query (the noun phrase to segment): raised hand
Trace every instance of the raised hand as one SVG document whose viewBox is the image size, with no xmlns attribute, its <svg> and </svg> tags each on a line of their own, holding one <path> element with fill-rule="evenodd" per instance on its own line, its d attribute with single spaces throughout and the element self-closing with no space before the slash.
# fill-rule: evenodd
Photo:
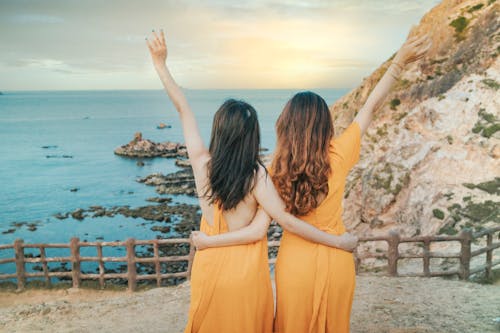
<svg viewBox="0 0 500 333">
<path fill-rule="evenodd" d="M 167 49 L 163 30 L 161 30 L 159 35 L 153 30 L 150 38 L 146 38 L 146 43 L 149 49 L 154 65 L 156 66 L 165 64 L 167 56 Z"/>
<path fill-rule="evenodd" d="M 397 53 L 393 61 L 393 62 L 403 67 L 424 57 L 426 53 L 432 45 L 432 41 L 427 34 L 422 36 L 414 36 L 410 38 L 405 42 Z"/>
</svg>

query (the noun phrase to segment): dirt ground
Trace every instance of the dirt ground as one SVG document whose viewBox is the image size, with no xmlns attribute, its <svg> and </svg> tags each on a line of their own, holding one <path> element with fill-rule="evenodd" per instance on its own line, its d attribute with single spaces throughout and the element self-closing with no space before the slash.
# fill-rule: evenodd
<svg viewBox="0 0 500 333">
<path fill-rule="evenodd" d="M 182 332 L 186 319 L 189 302 L 189 282 L 175 287 L 157 288 L 133 293 L 121 291 L 78 289 L 44 290 L 45 289 L 29 290 L 20 293 L 0 291 L 0 332 L 173 332 Z M 495 323 L 500 317 L 500 286 L 448 280 L 437 278 L 397 278 L 370 276 L 358 276 L 351 319 L 351 332 L 356 333 L 384 332 L 397 333 L 478 332 L 476 333 L 500 332 L 500 323 Z"/>
</svg>

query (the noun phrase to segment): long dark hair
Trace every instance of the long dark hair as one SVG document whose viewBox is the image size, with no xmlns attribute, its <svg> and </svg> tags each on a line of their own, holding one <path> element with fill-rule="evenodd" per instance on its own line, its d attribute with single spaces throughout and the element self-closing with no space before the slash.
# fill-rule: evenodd
<svg viewBox="0 0 500 333">
<path fill-rule="evenodd" d="M 313 92 L 300 92 L 295 95 L 286 105 L 276 124 L 277 138 L 277 147 L 272 164 L 273 173 L 272 178 L 275 185 L 286 206 L 287 211 L 294 215 L 304 215 L 308 213 L 319 205 L 318 198 L 328 194 L 328 178 L 331 171 L 329 156 L 330 142 L 334 134 L 334 130 L 331 115 L 327 105 L 323 98 Z"/>
<path fill-rule="evenodd" d="M 259 156 L 260 144 L 260 130 L 256 110 L 250 105 L 242 100 L 229 99 L 223 103 L 214 116 L 209 150 L 211 158 L 208 164 L 208 175 L 210 187 L 206 189 L 205 195 L 210 203 L 215 203 L 224 210 L 234 209 L 240 201 L 253 189 L 255 182 L 255 175 L 262 163 Z"/>
</svg>

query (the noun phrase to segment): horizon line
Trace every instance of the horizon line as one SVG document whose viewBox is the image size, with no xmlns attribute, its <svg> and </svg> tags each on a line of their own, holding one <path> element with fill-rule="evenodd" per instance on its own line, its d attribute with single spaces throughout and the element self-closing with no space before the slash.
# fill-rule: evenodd
<svg viewBox="0 0 500 333">
<path fill-rule="evenodd" d="M 304 88 L 306 87 L 298 88 L 300 87 L 294 88 L 191 88 L 181 87 L 182 90 L 191 91 L 231 91 L 254 90 L 284 91 L 295 90 L 299 91 L 316 90 L 348 90 L 356 88 L 354 87 L 316 87 Z M 165 89 L 159 88 L 157 89 L 43 89 L 13 90 L 0 90 L 0 93 L 6 93 L 29 92 L 96 92 L 103 91 L 101 92 L 112 91 L 162 91 Z"/>
</svg>

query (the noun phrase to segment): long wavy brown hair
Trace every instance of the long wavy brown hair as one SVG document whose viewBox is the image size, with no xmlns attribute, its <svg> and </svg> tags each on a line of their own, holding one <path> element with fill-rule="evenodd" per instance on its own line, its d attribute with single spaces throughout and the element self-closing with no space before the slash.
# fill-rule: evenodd
<svg viewBox="0 0 500 333">
<path fill-rule="evenodd" d="M 328 193 L 328 180 L 331 170 L 329 159 L 330 142 L 334 134 L 334 130 L 331 115 L 327 105 L 323 98 L 310 91 L 298 93 L 287 103 L 276 124 L 277 138 L 277 146 L 272 165 L 273 174 L 272 179 L 281 197 L 285 202 L 287 211 L 294 215 L 305 215 L 318 206 L 320 202 Z"/>
</svg>

